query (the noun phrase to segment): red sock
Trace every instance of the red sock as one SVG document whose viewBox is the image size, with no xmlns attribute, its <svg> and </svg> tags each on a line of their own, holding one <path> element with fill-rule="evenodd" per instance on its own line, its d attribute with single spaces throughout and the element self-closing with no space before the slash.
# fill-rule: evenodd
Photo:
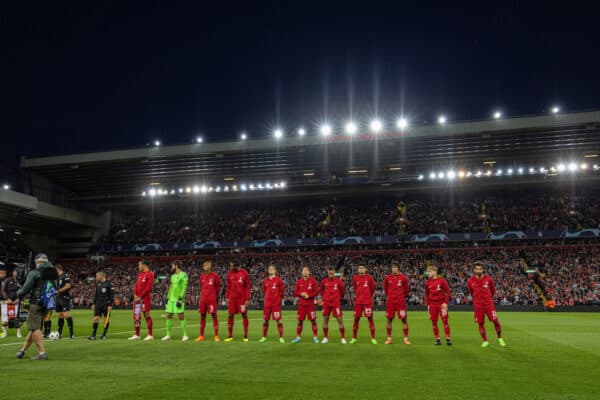
<svg viewBox="0 0 600 400">
<path fill-rule="evenodd" d="M 436 339 L 438 339 L 440 338 L 439 334 L 439 330 L 438 326 L 437 321 L 436 322 L 432 322 L 432 326 L 434 335 Z"/>
<path fill-rule="evenodd" d="M 263 324 L 263 335 L 261 336 L 266 337 L 267 335 L 269 323 L 268 321 L 264 321 Z"/>
<path fill-rule="evenodd" d="M 358 331 L 360 318 L 355 318 L 353 323 L 352 332 L 353 338 L 356 339 L 357 337 L 357 333 Z"/>
<path fill-rule="evenodd" d="M 501 328 L 501 326 L 498 320 L 492 320 L 493 323 L 497 334 L 497 337 L 500 338 L 502 337 Z"/>
<path fill-rule="evenodd" d="M 341 327 L 338 329 L 340 329 L 340 333 L 341 339 L 345 339 L 345 328 Z"/>
<path fill-rule="evenodd" d="M 279 337 L 282 338 L 283 336 L 283 324 L 280 322 L 278 322 L 277 329 L 278 329 Z"/>
<path fill-rule="evenodd" d="M 404 328 L 403 331 L 405 339 L 406 338 L 408 338 L 409 330 L 408 328 Z"/>
<path fill-rule="evenodd" d="M 313 335 L 313 337 L 317 337 L 318 336 L 317 325 L 316 321 L 314 320 L 312 320 L 311 323 Z"/>
<path fill-rule="evenodd" d="M 297 328 L 297 337 L 300 337 L 303 329 L 303 321 L 298 321 Z"/>
<path fill-rule="evenodd" d="M 135 321 L 134 327 L 135 331 L 135 335 L 138 336 L 140 336 L 140 321 Z"/>
<path fill-rule="evenodd" d="M 231 337 L 232 337 L 233 328 L 234 322 L 233 316 L 229 316 L 228 319 L 228 336 Z"/>
<path fill-rule="evenodd" d="M 247 314 L 243 314 L 243 322 L 244 334 L 244 338 L 247 338 L 248 336 L 248 331 L 249 323 L 248 319 Z"/>
<path fill-rule="evenodd" d="M 371 335 L 371 338 L 374 339 L 375 337 L 375 325 L 372 317 L 368 319 L 369 323 L 369 327 Z"/>
<path fill-rule="evenodd" d="M 153 321 L 151 317 L 149 315 L 146 319 L 147 326 L 148 330 L 148 334 L 151 336 L 153 336 Z"/>
<path fill-rule="evenodd" d="M 446 318 L 442 318 L 444 332 L 445 334 L 445 336 L 448 340 L 450 337 L 450 329 L 449 324 L 447 316 Z"/>
<path fill-rule="evenodd" d="M 328 328 L 325 328 L 324 326 L 323 330 L 324 338 L 328 338 Z"/>
<path fill-rule="evenodd" d="M 205 329 L 206 323 L 206 314 L 202 314 L 201 316 L 200 329 L 200 336 L 204 336 Z"/>
<path fill-rule="evenodd" d="M 386 331 L 387 337 L 391 337 L 392 335 L 392 328 L 390 327 L 385 329 L 387 330 Z"/>
<path fill-rule="evenodd" d="M 484 341 L 488 341 L 488 340 L 484 324 L 483 323 L 479 323 L 479 332 L 483 340 Z"/>
<path fill-rule="evenodd" d="M 218 318 L 216 313 L 212 314 L 213 321 L 214 335 L 217 336 L 218 336 L 218 329 L 219 325 Z"/>
</svg>

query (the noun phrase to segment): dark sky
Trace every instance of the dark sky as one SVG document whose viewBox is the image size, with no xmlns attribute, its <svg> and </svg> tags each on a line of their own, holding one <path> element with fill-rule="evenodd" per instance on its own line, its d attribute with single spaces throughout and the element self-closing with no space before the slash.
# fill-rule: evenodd
<svg viewBox="0 0 600 400">
<path fill-rule="evenodd" d="M 551 104 L 558 103 L 566 110 L 600 109 L 600 66 L 598 10 L 562 3 L 559 7 L 546 2 L 534 7 L 523 1 L 493 2 L 498 5 L 482 9 L 430 6 L 397 1 L 387 5 L 361 1 L 362 6 L 321 4 L 311 8 L 299 2 L 238 6 L 231 2 L 217 9 L 198 1 L 196 6 L 167 6 L 167 2 L 75 2 L 68 6 L 63 2 L 5 2 L 0 6 L 1 140 L 0 159 L 14 164 L 20 155 L 44 155 L 142 146 L 157 137 L 165 143 L 188 143 L 199 133 L 209 140 L 236 138 L 243 129 L 252 136 L 267 135 L 278 122 L 289 133 L 301 124 L 312 130 L 326 117 L 339 127 L 351 112 L 361 122 L 377 114 L 389 122 L 403 112 L 414 121 L 430 121 L 442 110 L 453 120 L 486 119 L 497 105 L 508 115 L 545 113 Z"/>
</svg>

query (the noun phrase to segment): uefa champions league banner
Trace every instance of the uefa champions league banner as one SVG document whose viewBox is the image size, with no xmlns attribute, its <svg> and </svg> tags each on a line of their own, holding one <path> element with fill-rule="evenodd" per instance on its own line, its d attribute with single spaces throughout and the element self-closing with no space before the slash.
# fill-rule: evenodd
<svg viewBox="0 0 600 400">
<path fill-rule="evenodd" d="M 372 245 L 379 244 L 410 243 L 423 243 L 475 241 L 498 241 L 548 239 L 573 239 L 596 238 L 600 237 L 600 229 L 586 229 L 575 231 L 515 231 L 484 233 L 482 232 L 442 234 L 444 233 L 402 235 L 358 236 L 326 238 L 280 239 L 259 240 L 191 242 L 175 243 L 113 244 L 90 248 L 91 253 L 98 252 L 108 253 L 129 252 L 182 251 L 199 251 L 220 248 L 258 248 L 281 247 L 328 246 Z"/>
</svg>

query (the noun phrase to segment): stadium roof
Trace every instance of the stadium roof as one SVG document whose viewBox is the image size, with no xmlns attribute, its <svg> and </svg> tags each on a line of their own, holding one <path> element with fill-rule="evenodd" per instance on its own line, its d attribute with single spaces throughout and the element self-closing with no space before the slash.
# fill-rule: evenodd
<svg viewBox="0 0 600 400">
<path fill-rule="evenodd" d="M 461 123 L 410 127 L 403 132 L 394 131 L 354 135 L 336 134 L 326 138 L 321 136 L 286 136 L 277 141 L 274 137 L 241 141 L 213 142 L 34 158 L 22 158 L 21 167 L 45 177 L 77 194 L 80 198 L 103 203 L 140 199 L 141 193 L 151 187 L 161 187 L 172 190 L 198 185 L 227 186 L 264 182 L 285 182 L 288 190 L 302 190 L 354 183 L 401 184 L 433 170 L 447 170 L 451 168 L 476 169 L 491 165 L 510 167 L 550 166 L 554 163 L 594 161 L 593 157 L 600 153 L 600 112 L 581 112 Z"/>
</svg>

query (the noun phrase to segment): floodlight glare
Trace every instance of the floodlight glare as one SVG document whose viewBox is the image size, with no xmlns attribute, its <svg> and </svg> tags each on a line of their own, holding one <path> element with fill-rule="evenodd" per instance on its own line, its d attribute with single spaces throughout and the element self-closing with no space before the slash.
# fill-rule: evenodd
<svg viewBox="0 0 600 400">
<path fill-rule="evenodd" d="M 583 163 L 580 165 L 580 169 L 582 170 L 586 170 L 588 167 L 587 163 Z"/>
<path fill-rule="evenodd" d="M 193 185 L 193 193 L 197 194 L 198 192 L 199 194 L 200 190 L 199 186 L 195 185 L 194 187 Z"/>
<path fill-rule="evenodd" d="M 500 119 L 502 117 L 502 113 L 499 111 L 495 111 L 493 115 L 494 119 Z"/>
<path fill-rule="evenodd" d="M 345 132 L 350 135 L 352 135 L 356 133 L 358 129 L 358 127 L 356 123 L 352 122 L 348 122 L 345 126 Z"/>
<path fill-rule="evenodd" d="M 565 164 L 562 164 L 562 163 L 558 165 L 558 171 L 560 172 L 564 172 L 566 168 Z"/>
<path fill-rule="evenodd" d="M 444 172 L 439 172 L 437 176 L 437 177 L 441 179 L 444 178 L 445 175 Z"/>
<path fill-rule="evenodd" d="M 154 143 L 155 146 L 158 147 L 161 145 L 161 141 L 159 140 L 155 140 Z"/>
<path fill-rule="evenodd" d="M 383 122 L 377 119 L 370 121 L 370 128 L 373 133 L 380 133 L 383 128 Z"/>
<path fill-rule="evenodd" d="M 577 164 L 573 163 L 569 163 L 568 168 L 570 172 L 575 172 L 578 168 Z"/>
<path fill-rule="evenodd" d="M 446 123 L 447 121 L 447 117 L 443 115 L 440 115 L 438 118 L 438 124 L 442 125 Z"/>
<path fill-rule="evenodd" d="M 396 122 L 396 124 L 397 128 L 402 130 L 407 128 L 408 126 L 408 121 L 404 118 L 400 117 Z"/>
<path fill-rule="evenodd" d="M 332 129 L 330 125 L 328 124 L 323 124 L 320 129 L 320 132 L 322 136 L 327 136 L 331 135 L 332 131 Z"/>
<path fill-rule="evenodd" d="M 298 133 L 299 136 L 305 136 L 306 132 L 304 128 L 299 128 L 297 133 Z"/>
<path fill-rule="evenodd" d="M 551 109 L 552 114 L 556 114 L 560 112 L 560 108 L 557 106 L 553 106 Z"/>
<path fill-rule="evenodd" d="M 522 167 L 520 167 L 519 169 L 518 167 L 518 172 L 519 174 L 523 174 L 524 171 Z"/>
<path fill-rule="evenodd" d="M 248 137 L 246 133 L 242 133 L 241 132 L 240 139 L 244 141 L 245 139 L 246 141 Z"/>
<path fill-rule="evenodd" d="M 456 172 L 452 170 L 451 170 L 447 172 L 447 178 L 450 180 L 454 180 L 456 176 Z"/>
<path fill-rule="evenodd" d="M 274 133 L 274 137 L 277 139 L 281 139 L 283 136 L 283 132 L 282 130 L 278 128 L 279 129 L 275 129 Z"/>
<path fill-rule="evenodd" d="M 424 179 L 424 175 L 420 174 L 418 177 L 418 180 L 421 181 Z"/>
<path fill-rule="evenodd" d="M 429 176 L 429 177 L 431 180 L 435 180 L 436 179 L 436 175 L 435 172 L 431 172 Z"/>
<path fill-rule="evenodd" d="M 201 143 L 203 142 L 203 138 L 199 136 L 196 138 L 196 143 Z"/>
</svg>

